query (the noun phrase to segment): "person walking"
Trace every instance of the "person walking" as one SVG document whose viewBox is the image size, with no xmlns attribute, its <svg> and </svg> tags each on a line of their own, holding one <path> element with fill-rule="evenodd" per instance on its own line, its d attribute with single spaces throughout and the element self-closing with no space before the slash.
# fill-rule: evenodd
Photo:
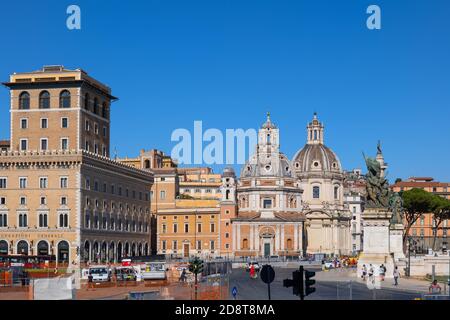
<svg viewBox="0 0 450 320">
<path fill-rule="evenodd" d="M 385 275 L 386 270 L 384 264 L 381 264 L 379 271 L 380 276 L 380 280 L 383 281 L 384 281 Z"/>
<path fill-rule="evenodd" d="M 398 286 L 398 279 L 400 275 L 399 270 L 398 272 L 398 268 L 396 265 L 393 272 L 394 282 L 394 286 Z"/>
<path fill-rule="evenodd" d="M 442 290 L 438 283 L 437 284 L 437 280 L 434 280 L 430 286 L 429 289 L 429 293 L 432 294 L 441 294 L 441 290 Z"/>
<path fill-rule="evenodd" d="M 362 273 L 361 278 L 365 281 L 367 274 L 367 268 L 365 264 L 363 264 L 362 271 Z"/>
<path fill-rule="evenodd" d="M 251 264 L 250 269 L 250 278 L 254 279 L 255 277 L 255 268 L 253 264 Z"/>
<path fill-rule="evenodd" d="M 186 269 L 183 268 L 182 272 L 180 276 L 179 281 L 184 283 L 185 281 L 186 283 Z"/>
<path fill-rule="evenodd" d="M 373 284 L 374 282 L 374 269 L 371 263 L 369 266 L 368 276 L 370 277 L 368 278 Z"/>
</svg>

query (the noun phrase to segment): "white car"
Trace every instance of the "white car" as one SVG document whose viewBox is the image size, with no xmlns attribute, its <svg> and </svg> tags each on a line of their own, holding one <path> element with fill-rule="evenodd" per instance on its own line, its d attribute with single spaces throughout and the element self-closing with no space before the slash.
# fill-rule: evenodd
<svg viewBox="0 0 450 320">
<path fill-rule="evenodd" d="M 107 266 L 94 266 L 89 268 L 89 275 L 93 276 L 92 277 L 92 281 L 95 282 L 105 282 L 110 281 L 110 274 Z"/>
<path fill-rule="evenodd" d="M 334 262 L 330 261 L 326 261 L 325 263 L 324 261 L 323 267 L 326 269 L 330 269 L 334 268 Z"/>
</svg>

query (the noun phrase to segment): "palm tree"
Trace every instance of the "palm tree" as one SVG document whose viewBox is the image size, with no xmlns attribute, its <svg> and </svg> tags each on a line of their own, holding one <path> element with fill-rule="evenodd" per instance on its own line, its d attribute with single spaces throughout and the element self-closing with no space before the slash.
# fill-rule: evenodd
<svg viewBox="0 0 450 320">
<path fill-rule="evenodd" d="M 197 300 L 197 295 L 198 289 L 197 291 L 198 278 L 198 274 L 201 274 L 203 271 L 203 261 L 197 257 L 194 258 L 194 259 L 189 262 L 189 271 L 193 273 L 195 277 L 195 300 Z"/>
</svg>

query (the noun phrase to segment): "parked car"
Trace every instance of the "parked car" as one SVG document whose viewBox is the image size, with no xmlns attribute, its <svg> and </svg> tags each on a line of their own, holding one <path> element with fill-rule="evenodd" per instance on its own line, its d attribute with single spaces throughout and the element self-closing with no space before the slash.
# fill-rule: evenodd
<svg viewBox="0 0 450 320">
<path fill-rule="evenodd" d="M 260 270 L 260 266 L 258 262 L 254 261 L 250 262 L 249 261 L 246 265 L 246 271 L 250 271 L 251 266 L 253 265 L 256 272 L 259 272 Z"/>
<path fill-rule="evenodd" d="M 110 281 L 110 274 L 107 266 L 93 266 L 89 268 L 89 275 L 92 275 L 92 281 L 95 282 L 105 282 Z"/>
<path fill-rule="evenodd" d="M 323 268 L 327 269 L 331 269 L 334 268 L 334 262 L 332 261 L 324 261 L 323 264 Z"/>
</svg>

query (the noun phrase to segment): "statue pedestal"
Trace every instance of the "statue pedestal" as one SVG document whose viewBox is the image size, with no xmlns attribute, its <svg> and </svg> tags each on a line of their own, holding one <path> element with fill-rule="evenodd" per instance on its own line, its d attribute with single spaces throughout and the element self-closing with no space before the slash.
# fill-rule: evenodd
<svg viewBox="0 0 450 320">
<path fill-rule="evenodd" d="M 394 258 L 396 262 L 400 259 L 404 259 L 405 255 L 403 249 L 403 236 L 404 226 L 401 224 L 390 225 L 390 253 L 393 254 Z"/>
<path fill-rule="evenodd" d="M 375 274 L 378 274 L 378 270 L 381 264 L 382 264 L 387 268 L 385 276 L 387 278 L 393 278 L 394 260 L 391 255 L 390 244 L 390 220 L 393 214 L 386 208 L 366 208 L 364 212 L 361 215 L 363 222 L 364 241 L 363 242 L 363 251 L 358 259 L 357 274 L 360 277 L 362 273 L 362 268 L 364 264 L 369 271 L 371 264 L 375 270 Z"/>
</svg>

